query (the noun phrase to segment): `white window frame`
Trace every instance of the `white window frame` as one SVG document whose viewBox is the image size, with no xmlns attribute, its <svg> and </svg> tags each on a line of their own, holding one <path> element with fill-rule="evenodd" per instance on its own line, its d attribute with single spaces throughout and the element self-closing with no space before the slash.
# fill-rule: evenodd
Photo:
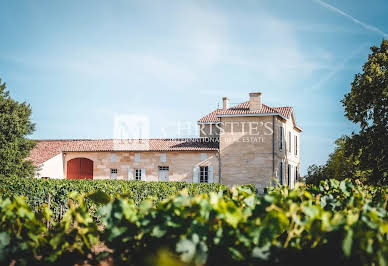
<svg viewBox="0 0 388 266">
<path fill-rule="evenodd" d="M 138 181 L 142 180 L 142 169 L 135 169 L 134 172 L 134 180 Z"/>
<path fill-rule="evenodd" d="M 207 166 L 200 166 L 199 169 L 199 183 L 209 183 L 209 167 Z"/>
</svg>

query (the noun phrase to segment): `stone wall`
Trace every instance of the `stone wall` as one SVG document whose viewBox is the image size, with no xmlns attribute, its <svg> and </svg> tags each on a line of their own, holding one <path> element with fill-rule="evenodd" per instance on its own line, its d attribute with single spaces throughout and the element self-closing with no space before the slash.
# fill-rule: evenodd
<svg viewBox="0 0 388 266">
<path fill-rule="evenodd" d="M 217 152 L 189 152 L 182 151 L 178 152 L 136 152 L 138 154 L 140 154 L 140 160 L 135 162 L 135 152 L 67 152 L 64 153 L 64 165 L 65 177 L 67 176 L 66 167 L 68 161 L 75 158 L 87 158 L 93 160 L 93 171 L 94 179 L 110 179 L 110 169 L 118 169 L 117 178 L 127 180 L 129 169 L 146 169 L 146 181 L 158 181 L 159 166 L 169 166 L 169 181 L 181 181 L 192 182 L 194 166 L 213 166 L 214 174 L 214 182 L 219 182 L 218 172 L 219 172 Z M 161 154 L 165 154 L 166 158 L 166 162 L 161 162 Z"/>
<path fill-rule="evenodd" d="M 221 120 L 224 131 L 220 136 L 221 172 L 221 182 L 227 184 L 255 184 L 260 188 L 267 187 L 273 175 L 273 169 L 272 165 L 273 161 L 272 154 L 273 145 L 272 122 L 272 116 L 261 116 L 259 117 L 247 116 L 245 117 L 222 117 Z M 232 127 L 233 122 L 233 131 Z"/>
</svg>

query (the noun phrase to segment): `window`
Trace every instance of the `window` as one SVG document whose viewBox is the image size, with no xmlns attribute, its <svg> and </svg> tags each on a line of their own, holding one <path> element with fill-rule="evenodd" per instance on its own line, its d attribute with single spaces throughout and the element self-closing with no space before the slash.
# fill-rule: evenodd
<svg viewBox="0 0 388 266">
<path fill-rule="evenodd" d="M 283 163 L 281 160 L 279 163 L 279 181 L 280 185 L 283 185 Z"/>
<path fill-rule="evenodd" d="M 134 157 L 134 161 L 137 162 L 139 162 L 141 157 L 140 158 L 140 153 L 135 153 Z"/>
<path fill-rule="evenodd" d="M 166 162 L 166 155 L 167 154 L 164 153 L 160 154 L 160 162 Z"/>
<path fill-rule="evenodd" d="M 142 173 L 141 169 L 135 169 L 135 180 L 142 180 Z"/>
<path fill-rule="evenodd" d="M 295 181 L 298 181 L 299 180 L 298 175 L 298 168 L 296 165 L 295 170 Z"/>
<path fill-rule="evenodd" d="M 200 160 L 203 161 L 207 160 L 207 158 L 208 158 L 206 153 L 201 153 L 200 156 Z"/>
<path fill-rule="evenodd" d="M 288 182 L 287 183 L 290 188 L 291 184 L 291 166 L 292 165 L 288 164 L 288 168 L 287 179 Z"/>
<path fill-rule="evenodd" d="M 291 140 L 292 142 L 292 135 L 290 131 L 289 133 L 289 138 L 288 143 L 289 141 L 288 145 L 289 143 L 288 147 L 289 145 L 289 153 L 293 152 L 292 151 L 292 145 Z"/>
<path fill-rule="evenodd" d="M 279 129 L 279 150 L 283 150 L 283 137 L 284 139 L 283 134 L 283 129 L 282 125 Z"/>
<path fill-rule="evenodd" d="M 298 149 L 298 145 L 297 147 L 298 143 L 298 139 L 297 135 L 295 135 L 294 142 L 295 155 L 299 154 L 298 153 L 298 150 L 297 152 Z"/>
<path fill-rule="evenodd" d="M 169 181 L 169 166 L 159 166 L 159 181 Z"/>
<path fill-rule="evenodd" d="M 199 182 L 202 183 L 208 183 L 209 181 L 209 175 L 208 166 L 201 166 L 200 169 L 200 175 Z"/>
<path fill-rule="evenodd" d="M 109 178 L 113 179 L 117 179 L 118 170 L 116 169 L 110 169 L 110 171 L 111 177 Z"/>
</svg>

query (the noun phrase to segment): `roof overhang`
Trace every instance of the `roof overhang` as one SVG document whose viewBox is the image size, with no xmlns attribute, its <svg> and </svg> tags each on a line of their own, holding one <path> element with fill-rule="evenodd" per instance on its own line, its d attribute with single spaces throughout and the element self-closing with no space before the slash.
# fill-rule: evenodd
<svg viewBox="0 0 388 266">
<path fill-rule="evenodd" d="M 294 127 L 300 131 L 301 132 L 303 132 L 303 129 L 300 127 L 296 125 Z"/>
<path fill-rule="evenodd" d="M 253 117 L 257 116 L 261 117 L 266 116 L 278 116 L 286 120 L 288 119 L 284 116 L 278 113 L 269 113 L 261 114 L 255 113 L 257 114 L 252 113 L 254 114 L 220 114 L 216 116 L 219 117 Z"/>
<path fill-rule="evenodd" d="M 218 121 L 216 122 L 197 122 L 198 125 L 202 125 L 213 124 L 219 124 L 222 122 Z"/>
</svg>

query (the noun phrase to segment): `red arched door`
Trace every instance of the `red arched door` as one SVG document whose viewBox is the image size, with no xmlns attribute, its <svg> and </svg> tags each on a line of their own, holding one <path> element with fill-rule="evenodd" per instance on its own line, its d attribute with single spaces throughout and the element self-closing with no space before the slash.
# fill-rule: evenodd
<svg viewBox="0 0 388 266">
<path fill-rule="evenodd" d="M 67 162 L 67 179 L 93 179 L 93 161 L 89 159 L 85 158 L 74 158 L 76 159 L 72 159 Z"/>
</svg>

